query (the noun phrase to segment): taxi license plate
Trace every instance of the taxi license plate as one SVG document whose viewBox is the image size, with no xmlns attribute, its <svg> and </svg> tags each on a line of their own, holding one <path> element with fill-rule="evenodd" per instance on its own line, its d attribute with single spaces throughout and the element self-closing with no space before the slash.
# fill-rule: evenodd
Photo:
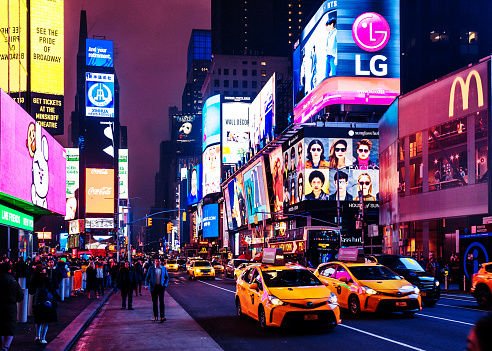
<svg viewBox="0 0 492 351">
<path fill-rule="evenodd" d="M 318 315 L 316 314 L 307 314 L 304 316 L 304 320 L 318 320 Z"/>
<path fill-rule="evenodd" d="M 403 307 L 407 306 L 407 303 L 405 302 L 396 302 L 396 306 Z"/>
<path fill-rule="evenodd" d="M 422 296 L 426 296 L 426 292 L 420 292 L 421 297 Z"/>
</svg>

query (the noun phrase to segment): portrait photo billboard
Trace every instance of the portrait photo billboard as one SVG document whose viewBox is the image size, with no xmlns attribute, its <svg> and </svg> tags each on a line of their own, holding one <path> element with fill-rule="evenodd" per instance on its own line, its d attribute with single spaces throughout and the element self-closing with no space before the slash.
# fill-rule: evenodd
<svg viewBox="0 0 492 351">
<path fill-rule="evenodd" d="M 270 212 L 269 200 L 267 190 L 265 163 L 263 157 L 260 157 L 243 172 L 243 177 L 246 203 L 249 224 L 255 223 L 256 224 L 260 221 L 271 217 Z"/>
<path fill-rule="evenodd" d="M 262 139 L 267 137 L 270 133 L 270 139 L 272 139 L 273 133 L 276 123 L 276 74 L 274 73 L 261 90 L 250 106 L 249 113 L 249 120 L 251 131 L 250 135 L 251 145 L 254 148 L 261 143 Z"/>
<path fill-rule="evenodd" d="M 202 198 L 202 164 L 198 164 L 198 165 L 194 167 L 189 170 L 189 175 L 187 179 L 188 188 L 187 191 L 187 205 L 192 205 L 198 203 Z"/>
<path fill-rule="evenodd" d="M 241 173 L 240 173 L 228 183 L 223 190 L 226 209 L 228 228 L 230 230 L 236 230 L 242 227 L 248 225 L 246 221 L 248 217 L 246 207 L 246 202 L 244 194 L 244 188 L 243 177 Z"/>
</svg>

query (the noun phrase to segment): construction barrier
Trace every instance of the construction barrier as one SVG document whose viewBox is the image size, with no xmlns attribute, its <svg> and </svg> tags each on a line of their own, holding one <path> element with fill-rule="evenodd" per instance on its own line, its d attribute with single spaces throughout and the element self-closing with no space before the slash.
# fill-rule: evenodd
<svg viewBox="0 0 492 351">
<path fill-rule="evenodd" d="M 72 295 L 74 296 L 76 292 L 80 292 L 82 288 L 82 271 L 80 270 L 76 270 L 72 272 L 73 274 L 73 286 Z"/>
</svg>

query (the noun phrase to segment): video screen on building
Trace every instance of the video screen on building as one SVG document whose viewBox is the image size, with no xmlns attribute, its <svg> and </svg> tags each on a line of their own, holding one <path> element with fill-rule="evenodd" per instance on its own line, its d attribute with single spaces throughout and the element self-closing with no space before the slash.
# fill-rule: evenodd
<svg viewBox="0 0 492 351">
<path fill-rule="evenodd" d="M 114 118 L 115 109 L 114 108 L 114 92 L 115 78 L 114 74 L 94 73 L 86 72 L 86 116 L 91 117 L 105 117 Z"/>
<path fill-rule="evenodd" d="M 202 152 L 209 146 L 220 142 L 221 134 L 220 136 L 221 120 L 221 104 L 220 95 L 214 95 L 205 101 L 202 111 Z"/>
<path fill-rule="evenodd" d="M 46 210 L 65 215 L 66 211 L 66 156 L 65 149 L 20 106 L 2 90 L 0 90 L 0 193 L 5 194 L 5 201 L 10 202 L 9 198 L 13 197 L 29 204 L 33 204 Z"/>
<path fill-rule="evenodd" d="M 188 183 L 187 192 L 187 205 L 192 205 L 198 203 L 202 198 L 202 164 L 198 164 L 198 165 L 194 167 L 189 170 L 189 175 L 187 179 L 187 185 Z"/>
<path fill-rule="evenodd" d="M 192 167 L 196 166 L 202 162 L 202 155 L 198 155 L 200 156 L 190 156 L 178 157 L 177 160 L 177 178 L 182 180 L 188 177 L 188 172 Z"/>
<path fill-rule="evenodd" d="M 221 169 L 221 152 L 220 143 L 215 145 L 209 146 L 205 150 L 203 154 L 202 160 L 203 168 L 203 196 L 214 193 L 217 193 L 221 191 L 220 185 Z"/>
<path fill-rule="evenodd" d="M 90 213 L 105 214 L 114 213 L 114 207 L 115 205 L 114 200 L 115 196 L 114 185 L 114 169 L 109 169 L 87 168 L 86 171 L 86 213 Z"/>
<path fill-rule="evenodd" d="M 118 152 L 119 156 L 118 163 L 119 189 L 119 199 L 129 199 L 129 179 L 128 172 L 129 168 L 128 159 L 128 149 L 119 149 Z"/>
<path fill-rule="evenodd" d="M 248 220 L 246 205 L 246 201 L 244 191 L 243 175 L 240 173 L 227 184 L 223 191 L 226 208 L 227 220 L 229 230 L 235 230 L 244 226 L 247 225 L 247 218 Z"/>
<path fill-rule="evenodd" d="M 273 183 L 274 208 L 274 212 L 279 216 L 283 213 L 284 207 L 284 181 L 283 183 L 284 175 L 284 170 L 282 161 L 283 157 L 282 146 L 278 146 L 274 151 L 270 153 L 269 157 L 270 161 L 270 171 L 272 175 Z"/>
<path fill-rule="evenodd" d="M 249 151 L 250 135 L 250 127 L 249 123 L 248 110 L 250 106 L 249 97 L 245 98 L 240 98 L 224 97 L 222 105 L 222 158 L 223 164 L 235 164 Z"/>
<path fill-rule="evenodd" d="M 172 140 L 181 143 L 199 143 L 202 135 L 202 129 L 201 127 L 202 119 L 200 115 L 185 115 L 179 114 L 177 115 L 172 115 Z"/>
<path fill-rule="evenodd" d="M 90 39 L 86 39 L 86 66 L 107 67 L 113 67 L 113 41 L 108 40 Z"/>
<path fill-rule="evenodd" d="M 215 238 L 219 237 L 219 204 L 210 204 L 203 206 L 203 238 Z"/>
<path fill-rule="evenodd" d="M 79 148 L 66 148 L 66 211 L 65 220 L 71 220 L 75 218 L 76 213 L 78 205 L 79 195 Z"/>
<path fill-rule="evenodd" d="M 112 121 L 107 121 L 96 118 L 85 118 L 85 124 L 86 130 L 84 143 L 85 151 L 85 158 L 86 166 L 92 166 L 99 167 L 103 165 L 107 168 L 114 168 L 115 146 L 115 123 Z"/>
<path fill-rule="evenodd" d="M 282 155 L 281 159 L 281 170 L 282 174 L 281 179 L 283 182 L 282 186 L 283 192 L 282 204 L 284 211 L 291 212 L 293 208 L 293 206 L 305 199 L 305 193 L 306 185 L 304 168 L 305 170 L 305 153 L 304 149 L 303 130 L 293 135 L 292 137 L 282 144 L 281 150 L 276 149 L 277 155 L 281 151 Z M 281 185 L 277 183 L 280 179 L 277 175 L 277 182 L 274 178 L 274 189 L 280 189 Z"/>
<path fill-rule="evenodd" d="M 273 74 L 271 78 L 267 82 L 252 103 L 249 110 L 249 120 L 251 131 L 250 135 L 251 141 L 251 145 L 253 148 L 261 144 L 263 139 L 270 135 L 270 140 L 272 140 L 273 133 L 276 123 L 276 74 Z"/>
<path fill-rule="evenodd" d="M 294 122 L 303 123 L 326 106 L 336 104 L 388 105 L 399 95 L 400 91 L 399 1 L 394 0 L 377 0 L 369 2 L 363 2 L 352 0 L 338 1 L 326 0 L 306 25 L 296 46 L 293 56 L 293 78 Z"/>
<path fill-rule="evenodd" d="M 243 176 L 246 204 L 249 224 L 255 223 L 256 224 L 260 221 L 271 217 L 270 212 L 269 200 L 267 190 L 265 163 L 263 157 L 260 157 L 243 172 Z"/>
</svg>

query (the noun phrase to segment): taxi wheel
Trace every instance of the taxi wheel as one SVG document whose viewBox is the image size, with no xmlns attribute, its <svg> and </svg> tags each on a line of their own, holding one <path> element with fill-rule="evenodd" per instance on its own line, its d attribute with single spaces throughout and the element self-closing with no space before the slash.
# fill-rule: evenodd
<svg viewBox="0 0 492 351">
<path fill-rule="evenodd" d="M 360 314 L 360 303 L 358 298 L 356 295 L 352 295 L 349 300 L 349 309 L 351 314 L 355 316 L 356 315 Z"/>
<path fill-rule="evenodd" d="M 236 300 L 236 306 L 237 316 L 241 318 L 245 317 L 244 316 L 244 314 L 243 314 L 241 305 L 240 300 L 238 297 Z"/>
<path fill-rule="evenodd" d="M 192 280 L 192 278 L 191 274 L 189 274 L 188 279 L 191 280 Z"/>
<path fill-rule="evenodd" d="M 263 306 L 260 305 L 258 312 L 258 318 L 260 325 L 261 329 L 265 330 L 266 329 L 268 328 L 266 320 L 266 315 Z"/>
<path fill-rule="evenodd" d="M 491 303 L 492 302 L 491 295 L 490 291 L 486 288 L 484 287 L 480 287 L 476 293 L 476 298 L 477 302 L 480 307 L 488 307 Z"/>
</svg>

